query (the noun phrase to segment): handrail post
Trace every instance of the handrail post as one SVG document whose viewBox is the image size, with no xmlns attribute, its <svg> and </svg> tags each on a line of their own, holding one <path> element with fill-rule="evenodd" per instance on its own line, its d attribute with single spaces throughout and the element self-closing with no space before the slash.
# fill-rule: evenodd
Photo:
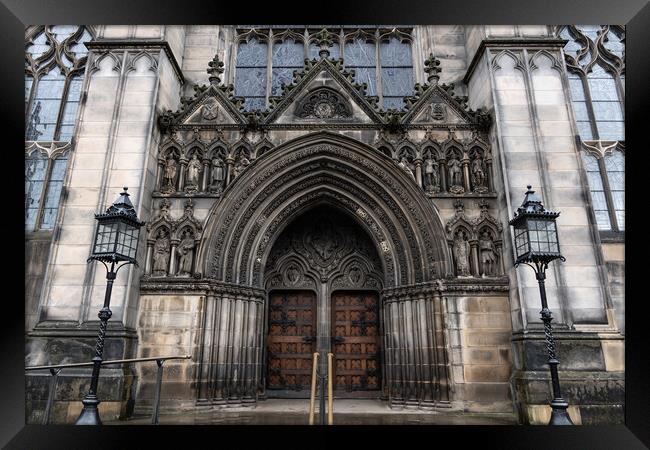
<svg viewBox="0 0 650 450">
<path fill-rule="evenodd" d="M 50 372 L 51 374 L 50 387 L 46 407 L 44 414 L 43 423 L 46 426 L 49 422 L 50 416 L 56 392 L 56 388 L 58 379 L 58 375 L 62 369 L 60 368 L 56 369 L 51 367 Z"/>
<path fill-rule="evenodd" d="M 157 376 L 156 389 L 154 403 L 154 408 L 152 420 L 152 424 L 157 425 L 159 424 L 159 410 L 160 398 L 162 379 L 164 364 L 165 360 L 157 359 L 156 363 L 158 367 Z"/>
<path fill-rule="evenodd" d="M 326 397 L 325 399 L 326 391 L 326 385 L 327 369 L 326 364 L 327 364 L 324 350 L 321 357 L 320 368 L 320 409 L 319 413 L 320 421 L 320 425 L 326 425 L 326 419 L 325 415 L 326 405 Z"/>
<path fill-rule="evenodd" d="M 317 364 L 319 354 L 317 352 L 313 353 L 311 385 L 310 403 L 309 416 L 309 425 L 314 425 L 315 401 L 316 392 Z"/>
<path fill-rule="evenodd" d="M 333 370 L 332 364 L 333 358 L 333 353 L 328 353 L 328 425 L 333 425 L 333 382 L 332 378 Z"/>
</svg>

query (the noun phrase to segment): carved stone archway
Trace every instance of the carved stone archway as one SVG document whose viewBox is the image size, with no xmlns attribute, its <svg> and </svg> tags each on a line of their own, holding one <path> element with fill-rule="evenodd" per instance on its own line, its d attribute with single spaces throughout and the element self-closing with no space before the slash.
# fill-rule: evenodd
<svg viewBox="0 0 650 450">
<path fill-rule="evenodd" d="M 266 290 L 265 268 L 273 245 L 286 227 L 306 211 L 318 205 L 328 204 L 354 218 L 371 240 L 380 261 L 381 293 L 386 392 L 391 402 L 426 406 L 445 405 L 449 403 L 447 353 L 442 330 L 443 313 L 440 294 L 435 282 L 450 275 L 452 264 L 442 223 L 431 202 L 411 178 L 388 157 L 360 142 L 340 134 L 323 131 L 298 138 L 268 151 L 256 160 L 224 190 L 223 195 L 210 212 L 203 233 L 197 257 L 204 278 L 219 288 L 212 290 L 208 303 L 214 300 L 212 323 L 204 327 L 215 330 L 203 340 L 204 355 L 211 355 L 201 371 L 199 385 L 210 387 L 202 390 L 201 398 L 218 402 L 231 401 L 254 401 L 265 388 L 262 384 Z M 214 350 L 215 343 L 224 350 Z"/>
<path fill-rule="evenodd" d="M 326 197 L 361 218 L 366 229 L 381 252 L 384 263 L 386 285 L 391 287 L 431 281 L 449 275 L 451 266 L 443 226 L 433 206 L 413 181 L 390 159 L 365 144 L 340 134 L 323 131 L 298 138 L 268 151 L 224 191 L 223 197 L 214 206 L 207 221 L 198 258 L 203 264 L 203 275 L 217 280 L 259 287 L 263 287 L 263 272 L 270 245 L 283 229 L 306 205 Z"/>
</svg>

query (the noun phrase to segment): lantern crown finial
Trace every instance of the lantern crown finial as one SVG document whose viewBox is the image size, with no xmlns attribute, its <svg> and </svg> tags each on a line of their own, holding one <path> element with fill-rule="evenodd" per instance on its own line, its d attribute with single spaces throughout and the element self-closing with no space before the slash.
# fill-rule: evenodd
<svg viewBox="0 0 650 450">
<path fill-rule="evenodd" d="M 129 187 L 123 187 L 124 191 L 120 193 L 119 197 L 115 201 L 107 210 L 107 214 L 122 214 L 131 216 L 136 217 L 136 213 L 133 205 L 129 198 L 130 195 L 127 191 Z"/>
</svg>

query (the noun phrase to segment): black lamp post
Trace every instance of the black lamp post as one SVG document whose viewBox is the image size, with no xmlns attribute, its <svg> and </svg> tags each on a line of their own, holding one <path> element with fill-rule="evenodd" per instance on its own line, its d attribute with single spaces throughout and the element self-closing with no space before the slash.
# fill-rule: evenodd
<svg viewBox="0 0 650 450">
<path fill-rule="evenodd" d="M 553 393 L 553 398 L 551 402 L 552 412 L 549 425 L 573 425 L 567 411 L 568 403 L 561 395 L 558 373 L 559 360 L 557 359 L 554 340 L 551 327 L 552 315 L 548 307 L 545 288 L 545 273 L 549 263 L 555 259 L 566 260 L 560 253 L 557 231 L 555 220 L 560 213 L 545 210 L 539 197 L 531 189 L 531 185 L 528 185 L 524 201 L 515 213 L 514 217 L 509 223 L 514 229 L 516 260 L 514 266 L 525 264 L 534 269 L 539 286 L 542 306 L 541 315 L 544 326 L 546 345 L 549 357 L 548 362 L 551 374 Z"/>
<path fill-rule="evenodd" d="M 105 214 L 95 214 L 97 225 L 92 253 L 87 262 L 94 260 L 102 262 L 107 270 L 107 284 L 103 306 L 98 315 L 100 322 L 100 327 L 95 349 L 95 355 L 92 360 L 94 364 L 92 374 L 90 388 L 83 401 L 83 409 L 75 424 L 80 425 L 101 425 L 98 408 L 97 388 L 107 326 L 107 322 L 112 315 L 110 304 L 112 288 L 118 270 L 125 265 L 132 264 L 137 265 L 136 256 L 140 227 L 145 224 L 138 219 L 133 205 L 129 199 L 128 188 L 124 186 L 124 190 L 119 197 L 107 210 Z M 120 261 L 124 263 L 116 268 Z"/>
</svg>

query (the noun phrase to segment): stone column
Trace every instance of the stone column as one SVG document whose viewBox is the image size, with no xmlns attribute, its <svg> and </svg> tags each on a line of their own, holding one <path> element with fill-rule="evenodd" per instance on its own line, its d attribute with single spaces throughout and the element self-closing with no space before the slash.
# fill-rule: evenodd
<svg viewBox="0 0 650 450">
<path fill-rule="evenodd" d="M 421 169 L 422 161 L 419 157 L 414 161 L 415 165 L 415 175 L 418 186 L 423 187 L 422 172 L 422 167 Z"/>
<path fill-rule="evenodd" d="M 184 190 L 185 186 L 186 166 L 187 168 L 188 161 L 185 157 L 181 157 L 179 166 L 179 175 L 178 180 L 177 191 L 181 192 Z"/>
<path fill-rule="evenodd" d="M 432 346 L 436 355 L 437 369 L 437 381 L 438 387 L 435 399 L 436 406 L 449 407 L 450 403 L 448 380 L 448 376 L 446 340 L 444 329 L 444 325 L 443 298 L 439 295 L 435 295 L 432 300 L 433 334 Z"/>
<path fill-rule="evenodd" d="M 203 168 L 203 177 L 201 185 L 201 191 L 203 192 L 207 192 L 208 188 L 208 182 L 210 173 L 210 163 L 209 159 L 204 159 L 202 160 Z"/>
<path fill-rule="evenodd" d="M 145 263 L 145 274 L 150 275 L 151 273 L 152 265 L 152 261 L 153 247 L 155 243 L 155 239 L 147 239 L 147 249 Z"/>
<path fill-rule="evenodd" d="M 165 161 L 161 158 L 159 158 L 158 161 L 157 170 L 157 174 L 154 189 L 154 191 L 160 191 L 162 187 L 163 179 L 164 167 Z"/>
<path fill-rule="evenodd" d="M 471 249 L 472 274 L 476 277 L 481 277 L 481 267 L 479 263 L 479 259 L 478 240 L 471 240 L 469 241 Z"/>
<path fill-rule="evenodd" d="M 461 162 L 462 162 L 464 183 L 465 192 L 469 192 L 471 191 L 470 182 L 470 178 L 469 165 L 470 161 L 468 156 L 466 152 L 463 153 L 463 158 Z"/>
<path fill-rule="evenodd" d="M 232 174 L 234 159 L 233 159 L 229 157 L 227 158 L 226 159 L 226 188 L 230 183 L 232 179 L 233 179 Z"/>
<path fill-rule="evenodd" d="M 448 188 L 447 177 L 447 168 L 446 159 L 442 158 L 438 160 L 440 173 L 440 192 L 448 192 L 449 186 Z"/>
<path fill-rule="evenodd" d="M 486 173 L 485 175 L 487 179 L 487 185 L 490 193 L 495 191 L 493 179 L 492 164 L 492 159 L 493 158 L 489 157 L 485 159 L 486 167 Z"/>
<path fill-rule="evenodd" d="M 498 264 L 499 271 L 500 272 L 495 275 L 503 275 L 506 273 L 505 271 L 503 253 L 502 243 L 498 243 L 496 244 L 495 245 L 495 249 L 496 257 L 499 259 Z"/>
<path fill-rule="evenodd" d="M 169 269 L 168 276 L 174 276 L 176 273 L 176 249 L 178 245 L 181 242 L 177 239 L 172 239 L 171 242 L 171 249 L 170 256 Z"/>
</svg>

